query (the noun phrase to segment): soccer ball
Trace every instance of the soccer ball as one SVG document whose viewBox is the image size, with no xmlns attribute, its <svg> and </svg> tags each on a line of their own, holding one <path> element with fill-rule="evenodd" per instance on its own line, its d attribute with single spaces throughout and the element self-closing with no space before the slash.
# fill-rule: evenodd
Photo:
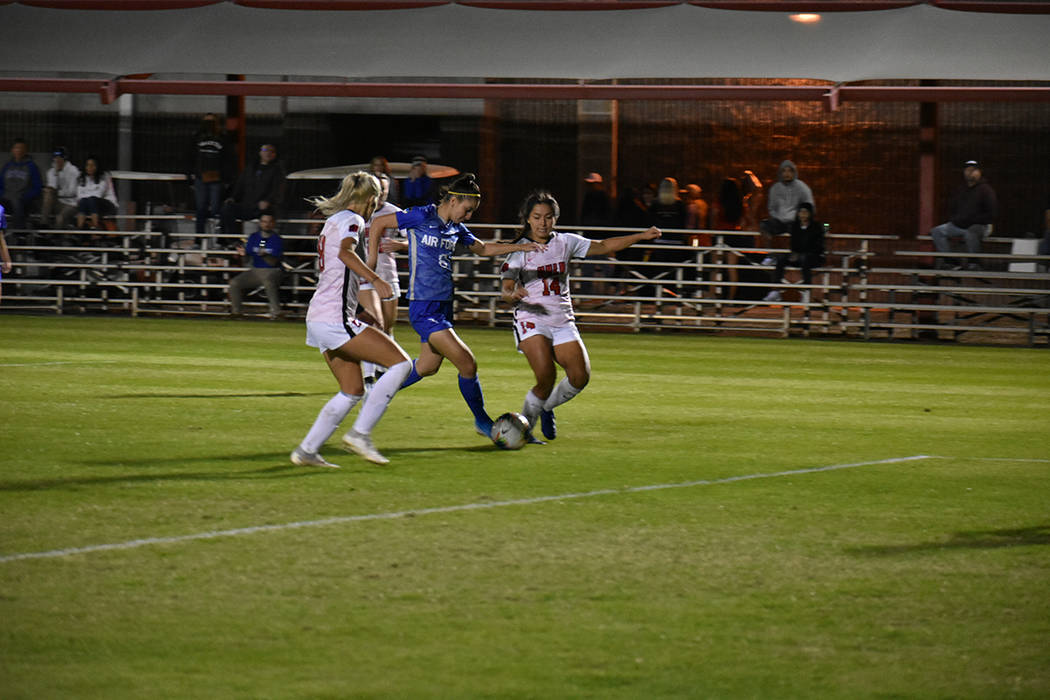
<svg viewBox="0 0 1050 700">
<path fill-rule="evenodd" d="M 501 449 L 510 450 L 521 449 L 527 442 L 530 430 L 529 423 L 525 416 L 519 413 L 509 412 L 501 415 L 494 421 L 490 436 L 495 445 Z"/>
</svg>

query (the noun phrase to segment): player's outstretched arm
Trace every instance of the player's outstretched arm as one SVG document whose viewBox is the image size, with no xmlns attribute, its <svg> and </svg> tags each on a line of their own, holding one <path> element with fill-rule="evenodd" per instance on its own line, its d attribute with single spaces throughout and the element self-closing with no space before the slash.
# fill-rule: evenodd
<svg viewBox="0 0 1050 700">
<path fill-rule="evenodd" d="M 487 242 L 478 240 L 468 248 L 473 254 L 480 256 L 497 256 L 519 251 L 532 252 L 545 250 L 545 246 L 541 244 L 531 241 L 519 244 L 515 243 L 501 243 Z"/>
<path fill-rule="evenodd" d="M 609 255 L 627 248 L 641 241 L 654 240 L 661 237 L 662 233 L 657 227 L 651 227 L 644 232 L 615 237 L 603 240 L 592 240 L 587 254 L 588 256 Z"/>
<path fill-rule="evenodd" d="M 384 232 L 388 228 L 397 228 L 397 218 L 396 213 L 391 213 L 374 218 L 370 224 L 367 252 L 367 258 L 366 263 L 370 269 L 374 269 L 377 263 L 380 246 L 380 240 Z"/>
</svg>

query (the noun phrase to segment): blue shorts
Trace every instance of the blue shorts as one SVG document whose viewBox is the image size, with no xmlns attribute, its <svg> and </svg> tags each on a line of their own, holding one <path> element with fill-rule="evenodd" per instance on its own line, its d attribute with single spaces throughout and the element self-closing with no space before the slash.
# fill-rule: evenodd
<svg viewBox="0 0 1050 700">
<path fill-rule="evenodd" d="M 453 305 L 452 300 L 446 301 L 409 301 L 409 317 L 411 325 L 420 337 L 421 342 L 428 342 L 429 336 L 433 333 L 453 328 Z"/>
</svg>

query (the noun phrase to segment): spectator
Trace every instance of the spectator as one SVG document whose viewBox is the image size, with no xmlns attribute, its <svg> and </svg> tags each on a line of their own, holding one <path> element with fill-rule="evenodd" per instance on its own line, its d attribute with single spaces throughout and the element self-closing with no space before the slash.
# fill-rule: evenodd
<svg viewBox="0 0 1050 700">
<path fill-rule="evenodd" d="M 229 293 L 233 315 L 241 316 L 244 289 L 264 287 L 269 305 L 269 318 L 273 320 L 279 318 L 280 312 L 279 286 L 282 269 L 283 242 L 276 230 L 276 218 L 272 211 L 263 211 L 258 215 L 259 229 L 249 237 L 245 246 L 237 246 L 237 254 L 249 258 L 251 269 L 240 273 L 231 280 L 229 286 Z"/>
<path fill-rule="evenodd" d="M 740 187 L 743 203 L 743 216 L 740 226 L 741 230 L 750 231 L 758 230 L 759 226 L 758 214 L 764 201 L 764 190 L 762 182 L 752 170 L 745 170 L 742 177 Z"/>
<path fill-rule="evenodd" d="M 70 226 L 77 212 L 77 199 L 78 181 L 80 173 L 79 169 L 69 161 L 67 151 L 60 146 L 53 153 L 52 167 L 46 172 L 42 212 L 46 223 L 50 223 L 56 228 L 62 229 Z"/>
<path fill-rule="evenodd" d="M 433 180 L 427 175 L 427 159 L 422 156 L 416 156 L 412 161 L 408 179 L 406 180 L 402 189 L 403 207 L 407 208 L 417 206 L 423 206 L 431 204 Z"/>
<path fill-rule="evenodd" d="M 686 213 L 685 228 L 692 229 L 707 229 L 709 225 L 709 206 L 703 198 L 703 192 L 701 186 L 690 183 L 685 188 L 683 198 L 686 208 Z"/>
<path fill-rule="evenodd" d="M 949 203 L 949 221 L 933 228 L 930 233 L 938 252 L 946 253 L 951 251 L 950 239 L 963 237 L 968 253 L 980 253 L 982 239 L 991 233 L 993 220 L 997 213 L 997 199 L 994 190 L 982 176 L 980 165 L 974 160 L 969 160 L 964 165 L 964 185 L 957 189 Z M 938 257 L 936 265 L 938 269 L 961 269 L 962 265 L 956 261 Z M 975 259 L 966 266 L 970 269 L 979 270 L 980 266 Z"/>
<path fill-rule="evenodd" d="M 239 235 L 242 231 L 237 222 L 258 218 L 264 210 L 275 214 L 284 205 L 286 189 L 286 173 L 283 165 L 277 159 L 277 151 L 275 146 L 267 143 L 261 146 L 257 160 L 241 172 L 223 206 L 221 214 L 222 233 Z"/>
<path fill-rule="evenodd" d="M 11 146 L 11 158 L 0 170 L 0 204 L 4 205 L 8 215 L 10 226 L 15 229 L 24 229 L 26 225 L 26 217 L 29 209 L 42 192 L 42 179 L 38 168 L 28 153 L 27 143 L 21 138 L 14 140 Z"/>
<path fill-rule="evenodd" d="M 726 177 L 720 187 L 718 197 L 714 204 L 712 215 L 712 228 L 717 230 L 736 231 L 742 229 L 745 212 L 745 202 L 739 183 L 735 178 Z M 750 246 L 753 242 L 751 236 L 732 234 L 722 236 L 723 243 L 728 247 L 725 258 L 727 276 L 732 285 L 727 287 L 725 293 L 727 299 L 735 299 L 740 272 L 737 266 L 745 259 L 736 249 Z"/>
<path fill-rule="evenodd" d="M 196 202 L 196 232 L 200 234 L 204 233 L 208 218 L 220 215 L 220 206 L 223 200 L 222 196 L 229 178 L 232 149 L 216 115 L 210 112 L 202 120 L 198 129 L 193 138 L 188 179 L 193 185 Z"/>
<path fill-rule="evenodd" d="M 788 232 L 796 218 L 800 203 L 807 202 L 815 207 L 813 196 L 809 187 L 797 177 L 797 168 L 791 160 L 783 160 L 778 170 L 779 180 L 770 188 L 768 196 L 768 209 L 769 217 L 760 222 L 759 229 L 762 234 L 762 244 L 767 247 L 772 247 L 774 237 Z M 761 264 L 770 265 L 776 262 L 774 256 L 767 256 Z"/>
<path fill-rule="evenodd" d="M 591 172 L 584 178 L 585 188 L 581 208 L 580 224 L 584 226 L 607 226 L 611 224 L 612 216 L 612 208 L 609 195 L 605 189 L 602 176 L 596 172 Z"/>
<path fill-rule="evenodd" d="M 84 171 L 78 176 L 76 225 L 79 230 L 84 228 L 85 220 L 89 220 L 91 229 L 99 229 L 101 225 L 100 216 L 107 216 L 117 213 L 118 203 L 110 175 L 101 169 L 97 158 L 90 156 L 84 162 Z"/>
<path fill-rule="evenodd" d="M 649 226 L 651 218 L 648 205 L 640 192 L 634 188 L 629 187 L 624 190 L 619 199 L 617 215 L 618 223 L 622 227 L 641 228 Z"/>
<path fill-rule="evenodd" d="M 12 268 L 12 259 L 6 244 L 6 216 L 4 206 L 0 203 L 0 280 L 2 280 L 2 275 L 10 272 Z"/>
<path fill-rule="evenodd" d="M 801 268 L 803 285 L 812 285 L 812 269 L 823 264 L 825 257 L 823 224 L 814 220 L 812 203 L 803 202 L 799 204 L 796 218 L 790 229 L 790 253 L 777 255 L 776 266 L 773 276 L 773 284 L 782 284 L 785 269 L 789 265 Z M 774 289 L 767 294 L 763 301 L 781 301 L 780 290 Z M 810 289 L 804 289 L 801 294 L 803 303 L 810 303 Z"/>
<path fill-rule="evenodd" d="M 390 165 L 386 157 L 378 155 L 371 158 L 369 171 L 377 177 L 384 175 L 388 178 L 389 184 L 389 194 L 386 201 L 393 205 L 397 205 L 400 198 L 400 187 L 396 179 L 393 177 Z"/>
</svg>

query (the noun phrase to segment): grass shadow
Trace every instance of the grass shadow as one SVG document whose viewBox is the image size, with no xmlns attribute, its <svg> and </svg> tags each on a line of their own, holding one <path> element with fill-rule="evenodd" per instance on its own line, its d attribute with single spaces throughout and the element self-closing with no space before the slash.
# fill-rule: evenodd
<svg viewBox="0 0 1050 700">
<path fill-rule="evenodd" d="M 849 554 L 865 556 L 890 556 L 915 553 L 937 552 L 949 550 L 960 550 L 993 549 L 1010 547 L 1040 545 L 1050 545 L 1050 525 L 1039 525 L 1034 527 L 976 531 L 965 531 L 955 533 L 946 541 L 898 545 L 853 547 L 845 550 Z"/>
<path fill-rule="evenodd" d="M 252 392 L 250 393 L 237 393 L 219 394 L 215 393 L 205 394 L 148 393 L 141 393 L 121 394 L 96 397 L 100 399 L 219 399 L 242 398 L 284 398 L 293 397 L 326 396 L 331 392 Z"/>
<path fill-rule="evenodd" d="M 308 470 L 290 464 L 236 471 L 182 472 L 124 474 L 101 476 L 75 476 L 46 479 L 14 480 L 0 481 L 0 492 L 16 492 L 72 488 L 103 485 L 172 481 L 221 481 L 228 480 L 296 478 L 329 472 L 334 470 Z"/>
</svg>

